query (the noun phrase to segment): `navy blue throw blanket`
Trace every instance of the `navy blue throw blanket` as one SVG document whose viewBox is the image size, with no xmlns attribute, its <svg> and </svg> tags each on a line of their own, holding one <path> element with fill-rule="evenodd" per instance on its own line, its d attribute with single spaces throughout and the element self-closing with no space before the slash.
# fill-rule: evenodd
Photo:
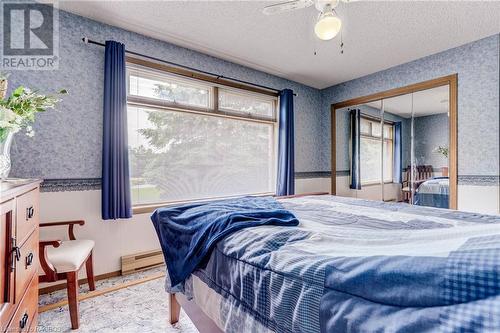
<svg viewBox="0 0 500 333">
<path fill-rule="evenodd" d="M 152 214 L 151 218 L 159 238 L 166 262 L 172 288 L 184 281 L 203 261 L 209 254 L 216 242 L 229 235 L 244 228 L 264 225 L 297 226 L 299 221 L 292 213 L 286 210 L 273 197 L 242 197 L 242 198 L 214 201 L 206 203 L 196 203 L 170 207 L 159 208 Z"/>
</svg>

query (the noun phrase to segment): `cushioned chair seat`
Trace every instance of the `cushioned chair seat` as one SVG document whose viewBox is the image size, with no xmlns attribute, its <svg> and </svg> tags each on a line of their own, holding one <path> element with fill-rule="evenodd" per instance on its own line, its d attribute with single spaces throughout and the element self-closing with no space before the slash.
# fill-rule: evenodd
<svg viewBox="0 0 500 333">
<path fill-rule="evenodd" d="M 57 248 L 51 247 L 47 247 L 47 257 L 48 261 L 54 268 L 57 273 L 63 273 L 75 271 L 79 269 L 88 257 L 92 250 L 95 244 L 93 240 L 69 240 L 67 241 L 63 241 L 61 245 Z"/>
</svg>

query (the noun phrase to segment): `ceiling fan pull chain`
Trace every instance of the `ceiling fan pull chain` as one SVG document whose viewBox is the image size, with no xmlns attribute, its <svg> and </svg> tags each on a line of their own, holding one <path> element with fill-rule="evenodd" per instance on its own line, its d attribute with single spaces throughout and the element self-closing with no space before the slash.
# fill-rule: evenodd
<svg viewBox="0 0 500 333">
<path fill-rule="evenodd" d="M 340 53 L 342 54 L 344 53 L 343 46 L 344 46 L 343 39 L 342 30 L 340 33 L 340 49 L 341 49 Z"/>
</svg>

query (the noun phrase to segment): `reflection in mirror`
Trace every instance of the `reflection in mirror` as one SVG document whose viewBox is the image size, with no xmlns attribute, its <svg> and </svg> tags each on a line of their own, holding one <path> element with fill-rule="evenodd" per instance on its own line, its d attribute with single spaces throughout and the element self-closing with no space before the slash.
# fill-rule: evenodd
<svg viewBox="0 0 500 333">
<path fill-rule="evenodd" d="M 411 176 L 409 167 L 411 163 L 411 127 L 412 105 L 412 94 L 407 94 L 384 100 L 384 117 L 392 123 L 392 152 L 388 148 L 385 157 L 385 165 L 391 170 L 392 178 L 390 183 L 385 184 L 385 193 L 388 195 L 383 197 L 387 201 L 394 201 L 411 203 Z"/>
<path fill-rule="evenodd" d="M 389 134 L 387 127 L 382 128 L 382 101 L 377 101 L 368 104 L 358 105 L 336 110 L 336 137 L 337 165 L 336 188 L 337 195 L 376 200 L 382 200 L 382 173 L 384 169 L 382 165 L 382 133 Z"/>
<path fill-rule="evenodd" d="M 448 156 L 449 138 L 449 85 L 429 89 L 384 100 L 384 118 L 393 120 L 393 152 L 392 156 L 393 174 L 393 186 L 399 187 L 397 201 L 406 202 L 412 204 L 445 208 L 449 206 Z M 384 158 L 391 159 L 390 154 L 385 154 Z"/>
<path fill-rule="evenodd" d="M 412 197 L 412 201 L 414 205 L 429 206 L 443 208 L 449 208 L 449 160 L 448 156 L 449 150 L 449 85 L 413 93 L 413 128 L 414 132 L 413 139 L 413 157 L 414 192 Z"/>
<path fill-rule="evenodd" d="M 361 126 L 360 139 L 360 172 L 361 188 L 356 195 L 360 198 L 375 200 L 383 200 L 382 185 L 382 174 L 383 170 L 382 161 L 382 134 L 384 130 L 382 126 L 382 101 L 376 101 L 371 103 L 358 106 L 361 112 L 360 119 Z"/>
<path fill-rule="evenodd" d="M 450 132 L 449 127 L 449 86 L 447 85 L 344 108 L 336 110 L 336 165 L 337 169 L 336 184 L 336 195 L 367 199 L 400 202 L 417 205 L 445 208 L 449 208 L 449 162 L 448 157 Z"/>
</svg>

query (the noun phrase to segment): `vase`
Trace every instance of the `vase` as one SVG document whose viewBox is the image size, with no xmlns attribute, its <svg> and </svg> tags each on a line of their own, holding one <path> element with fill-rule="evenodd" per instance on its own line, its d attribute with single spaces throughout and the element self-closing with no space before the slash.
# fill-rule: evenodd
<svg viewBox="0 0 500 333">
<path fill-rule="evenodd" d="M 442 175 L 440 176 L 444 177 L 448 177 L 449 175 L 449 168 L 447 167 L 443 167 L 441 168 L 442 170 Z"/>
<path fill-rule="evenodd" d="M 0 99 L 4 99 L 6 95 L 8 86 L 8 81 L 6 80 L 0 80 Z"/>
<path fill-rule="evenodd" d="M 8 177 L 11 167 L 10 151 L 14 133 L 11 132 L 10 131 L 4 139 L 0 139 L 0 179 L 3 181 Z"/>
</svg>

